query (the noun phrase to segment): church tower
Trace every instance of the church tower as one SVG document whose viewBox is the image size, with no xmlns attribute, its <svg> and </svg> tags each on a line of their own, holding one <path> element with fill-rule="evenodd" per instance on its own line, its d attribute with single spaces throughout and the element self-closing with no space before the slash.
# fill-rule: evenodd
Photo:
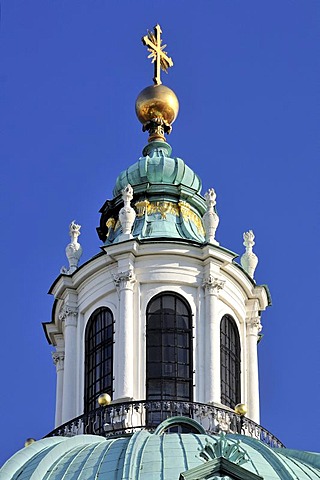
<svg viewBox="0 0 320 480">
<path fill-rule="evenodd" d="M 242 266 L 235 262 L 235 254 L 219 244 L 216 235 L 219 218 L 216 211 L 216 194 L 213 188 L 201 196 L 201 179 L 182 159 L 173 156 L 171 147 L 166 141 L 165 134 L 169 134 L 179 109 L 178 99 L 173 91 L 161 83 L 160 69 L 174 65 L 161 46 L 161 30 L 158 24 L 153 32 L 142 38 L 151 53 L 155 66 L 154 83 L 139 94 L 136 103 L 136 115 L 149 135 L 148 143 L 138 161 L 119 174 L 111 198 L 102 206 L 98 236 L 103 243 L 102 252 L 79 268 L 76 261 L 81 251 L 78 247 L 79 227 L 73 223 L 70 227 L 71 242 L 67 249 L 70 267 L 64 269 L 50 290 L 55 299 L 51 322 L 44 325 L 49 342 L 57 349 L 54 355 L 57 371 L 56 426 L 95 409 L 100 395 L 106 392 L 112 400 L 112 405 L 140 401 L 158 405 L 154 417 L 157 422 L 167 417 L 168 407 L 170 415 L 179 411 L 178 403 L 186 403 L 188 412 L 191 405 L 200 403 L 233 410 L 238 403 L 247 405 L 247 417 L 259 424 L 259 395 L 257 345 L 261 328 L 260 317 L 270 302 L 269 290 L 252 279 L 258 259 L 252 251 L 254 235 L 251 231 L 244 234 L 247 252 L 242 258 Z"/>
<path fill-rule="evenodd" d="M 162 46 L 161 29 L 158 25 L 142 39 L 154 64 L 154 84 L 142 90 L 136 101 L 137 116 L 149 138 L 140 158 L 117 177 L 112 197 L 100 209 L 100 224 L 96 231 L 102 243 L 101 252 L 81 265 L 80 224 L 70 223 L 70 242 L 66 248 L 68 263 L 49 290 L 54 299 L 51 321 L 44 324 L 45 336 L 54 348 L 53 357 L 57 372 L 55 429 L 44 438 L 18 453 L 0 469 L 0 480 L 55 479 L 90 480 L 100 478 L 117 479 L 166 480 L 320 478 L 320 462 L 315 454 L 286 450 L 280 441 L 260 425 L 258 362 L 257 348 L 260 338 L 262 312 L 271 304 L 268 287 L 255 283 L 254 274 L 259 258 L 253 253 L 254 235 L 251 230 L 243 234 L 244 253 L 239 264 L 236 254 L 220 244 L 217 232 L 219 218 L 216 208 L 217 196 L 213 187 L 202 196 L 200 177 L 180 158 L 172 155 L 172 150 L 166 139 L 178 114 L 179 104 L 175 93 L 161 82 L 160 72 L 172 66 L 173 62 Z"/>
</svg>

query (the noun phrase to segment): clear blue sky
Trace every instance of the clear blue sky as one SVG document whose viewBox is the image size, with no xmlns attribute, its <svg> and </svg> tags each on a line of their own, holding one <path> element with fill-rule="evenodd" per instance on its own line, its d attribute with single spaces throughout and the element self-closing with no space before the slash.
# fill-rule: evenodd
<svg viewBox="0 0 320 480">
<path fill-rule="evenodd" d="M 257 283 L 269 284 L 274 304 L 262 317 L 264 338 L 259 347 L 261 392 L 261 423 L 291 448 L 319 451 L 320 360 L 319 268 L 320 208 L 319 193 L 320 41 L 320 2 L 316 0 L 197 0 L 176 0 L 171 2 L 86 0 L 6 0 L 2 2 L 1 41 L 1 242 L 1 432 L 0 463 L 22 446 L 27 437 L 40 438 L 53 428 L 55 395 L 55 371 L 40 322 L 50 321 L 52 300 L 46 293 L 66 261 L 64 250 L 69 240 L 68 225 L 73 218 L 82 225 L 83 262 L 99 251 L 100 242 L 94 230 L 99 223 L 99 209 L 111 193 L 118 173 L 138 159 L 147 140 L 134 114 L 134 99 L 144 87 L 152 83 L 152 68 L 139 38 L 157 23 L 161 23 L 168 52 L 176 63 L 164 80 L 178 94 L 181 109 L 169 140 L 174 155 L 182 157 L 203 179 L 203 192 L 210 187 L 216 188 L 220 222 L 217 237 L 221 245 L 242 254 L 242 232 L 252 227 L 256 235 L 256 252 L 260 258 L 256 274 Z"/>
</svg>

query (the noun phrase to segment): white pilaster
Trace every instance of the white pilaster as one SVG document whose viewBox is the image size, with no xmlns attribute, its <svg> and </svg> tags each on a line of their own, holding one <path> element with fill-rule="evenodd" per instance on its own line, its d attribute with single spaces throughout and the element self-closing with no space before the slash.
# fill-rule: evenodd
<svg viewBox="0 0 320 480">
<path fill-rule="evenodd" d="M 64 360 L 65 356 L 64 351 L 60 350 L 55 351 L 57 352 L 52 352 L 53 361 L 56 367 L 57 378 L 56 383 L 56 399 L 55 422 L 55 428 L 62 424 L 62 411 L 63 389 L 64 365 Z"/>
<path fill-rule="evenodd" d="M 247 400 L 248 412 L 248 417 L 259 424 L 260 420 L 259 388 L 258 361 L 257 347 L 258 335 L 262 328 L 260 321 L 260 316 L 247 318 L 246 324 L 247 332 L 246 336 L 247 338 L 247 363 L 248 367 L 247 376 L 247 388 L 248 396 Z"/>
<path fill-rule="evenodd" d="M 133 385 L 134 380 L 133 375 L 134 371 L 133 366 L 134 359 L 133 348 L 133 339 L 134 331 L 133 327 L 134 321 L 133 315 L 134 311 L 133 292 L 134 284 L 136 280 L 132 269 L 114 275 L 114 281 L 119 293 L 119 326 L 117 350 L 117 357 L 118 361 L 117 376 L 115 384 L 115 398 L 133 398 L 133 394 L 134 390 Z"/>
<path fill-rule="evenodd" d="M 64 322 L 65 357 L 64 362 L 63 389 L 62 418 L 62 423 L 64 423 L 76 416 L 76 378 L 78 369 L 77 368 L 77 350 L 76 346 L 77 318 L 78 312 L 76 307 L 64 304 L 59 316 Z"/>
<path fill-rule="evenodd" d="M 206 353 L 205 357 L 206 361 L 205 366 L 205 378 L 206 382 L 205 395 L 206 395 L 205 402 L 221 403 L 220 348 L 220 319 L 217 313 L 217 304 L 219 292 L 224 286 L 225 281 L 211 275 L 204 279 L 203 286 L 205 289 L 205 347 Z"/>
</svg>

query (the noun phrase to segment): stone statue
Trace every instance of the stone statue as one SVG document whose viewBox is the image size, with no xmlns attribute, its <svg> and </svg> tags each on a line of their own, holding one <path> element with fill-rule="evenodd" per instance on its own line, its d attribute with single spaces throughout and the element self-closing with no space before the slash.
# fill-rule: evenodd
<svg viewBox="0 0 320 480">
<path fill-rule="evenodd" d="M 205 237 L 207 242 L 209 243 L 218 245 L 219 244 L 215 239 L 215 235 L 219 222 L 219 217 L 213 208 L 216 204 L 216 194 L 214 189 L 210 188 L 205 194 L 205 198 L 207 206 L 207 210 L 203 216 L 203 222 L 205 229 Z"/>
<path fill-rule="evenodd" d="M 78 263 L 80 258 L 82 254 L 82 248 L 79 242 L 78 243 L 78 238 L 80 234 L 81 225 L 76 224 L 75 221 L 72 221 L 69 227 L 69 234 L 71 238 L 71 242 L 67 246 L 65 250 L 67 258 L 69 262 L 69 268 L 65 267 L 61 267 L 60 273 L 71 275 L 78 267 Z"/>
<path fill-rule="evenodd" d="M 254 240 L 255 236 L 252 230 L 247 231 L 249 232 L 245 232 L 243 233 L 243 237 L 244 241 L 243 244 L 246 248 L 246 252 L 242 255 L 241 260 L 241 264 L 245 271 L 253 278 L 256 267 L 258 263 L 258 257 L 253 253 L 252 249 L 255 244 Z"/>
</svg>

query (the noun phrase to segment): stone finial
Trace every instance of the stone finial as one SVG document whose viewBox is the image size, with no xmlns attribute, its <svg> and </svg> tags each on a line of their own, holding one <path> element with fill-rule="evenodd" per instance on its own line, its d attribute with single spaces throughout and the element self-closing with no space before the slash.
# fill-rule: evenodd
<svg viewBox="0 0 320 480">
<path fill-rule="evenodd" d="M 203 216 L 203 222 L 205 229 L 205 237 L 207 242 L 209 243 L 218 245 L 219 244 L 215 239 L 215 235 L 219 222 L 219 217 L 213 208 L 216 204 L 216 194 L 214 189 L 210 188 L 205 194 L 205 198 L 207 206 L 207 210 Z"/>
<path fill-rule="evenodd" d="M 78 267 L 78 263 L 80 258 L 82 254 L 82 248 L 79 242 L 78 243 L 78 238 L 80 234 L 81 225 L 76 224 L 73 220 L 69 226 L 69 233 L 71 241 L 67 246 L 65 250 L 67 258 L 69 262 L 69 268 L 63 266 L 60 271 L 61 273 L 71 275 Z"/>
<path fill-rule="evenodd" d="M 122 233 L 120 237 L 120 241 L 127 240 L 133 237 L 131 233 L 134 221 L 135 221 L 136 214 L 135 210 L 131 206 L 131 201 L 133 198 L 133 191 L 132 187 L 129 183 L 122 191 L 122 197 L 124 204 L 119 213 L 119 219 L 122 229 Z"/>
<path fill-rule="evenodd" d="M 254 277 L 254 273 L 258 263 L 258 257 L 253 253 L 252 249 L 255 244 L 254 240 L 255 236 L 252 230 L 247 231 L 249 232 L 245 232 L 243 233 L 243 237 L 244 241 L 243 244 L 246 248 L 246 252 L 242 255 L 241 260 L 241 264 L 244 269 L 252 278 Z"/>
</svg>

